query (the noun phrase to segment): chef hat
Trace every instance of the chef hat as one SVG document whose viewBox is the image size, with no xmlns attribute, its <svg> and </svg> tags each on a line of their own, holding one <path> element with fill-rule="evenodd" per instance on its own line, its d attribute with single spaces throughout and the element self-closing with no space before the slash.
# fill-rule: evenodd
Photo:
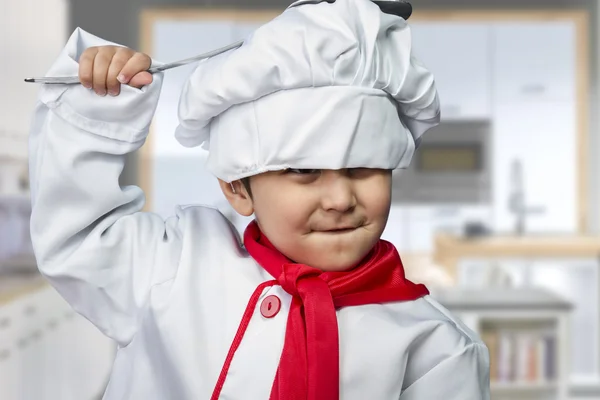
<svg viewBox="0 0 600 400">
<path fill-rule="evenodd" d="M 411 31 L 405 20 L 400 17 L 383 13 L 371 0 L 339 0 L 314 4 L 301 0 L 291 5 L 279 16 L 256 30 L 240 48 L 201 62 L 185 84 L 179 104 L 179 125 L 175 134 L 181 144 L 188 147 L 201 145 L 209 150 L 208 167 L 213 174 L 227 182 L 269 171 L 291 168 L 304 169 L 336 169 L 360 167 L 390 169 L 407 168 L 415 150 L 415 143 L 425 131 L 440 123 L 439 101 L 432 74 L 411 55 Z"/>
</svg>

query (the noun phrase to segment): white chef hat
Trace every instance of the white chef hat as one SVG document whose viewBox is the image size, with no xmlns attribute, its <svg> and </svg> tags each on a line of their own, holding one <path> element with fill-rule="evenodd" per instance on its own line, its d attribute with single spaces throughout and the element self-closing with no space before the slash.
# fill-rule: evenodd
<svg viewBox="0 0 600 400">
<path fill-rule="evenodd" d="M 411 31 L 405 19 L 384 13 L 371 0 L 342 0 L 313 4 L 300 0 L 288 7 L 281 15 L 256 30 L 240 48 L 201 62 L 184 86 L 179 105 L 179 124 L 175 136 L 183 146 L 192 147 L 200 145 L 209 150 L 208 167 L 213 174 L 227 182 L 269 171 L 291 168 L 306 169 L 337 169 L 358 167 L 392 169 L 407 168 L 415 150 L 415 143 L 425 131 L 439 123 L 440 116 L 439 101 L 432 74 L 411 55 Z"/>
</svg>

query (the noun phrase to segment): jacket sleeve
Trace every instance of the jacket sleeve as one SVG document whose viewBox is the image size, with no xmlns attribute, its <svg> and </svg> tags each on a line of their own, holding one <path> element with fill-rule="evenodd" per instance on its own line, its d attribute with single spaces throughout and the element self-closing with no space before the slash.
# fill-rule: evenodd
<svg viewBox="0 0 600 400">
<path fill-rule="evenodd" d="M 489 354 L 486 346 L 479 342 L 473 342 L 454 355 L 445 359 L 439 363 L 428 372 L 404 390 L 399 400 L 435 400 L 439 399 L 450 400 L 490 400 Z"/>
<path fill-rule="evenodd" d="M 162 75 L 155 73 L 153 83 L 141 89 L 123 85 L 119 97 L 101 97 L 80 85 L 42 85 L 33 115 L 29 143 L 29 163 L 32 203 L 31 236 L 39 270 L 71 305 L 74 309 L 93 323 L 105 334 L 122 345 L 128 344 L 135 334 L 152 286 L 171 280 L 174 276 L 181 248 L 181 222 L 177 216 L 165 220 L 155 214 L 140 212 L 146 200 L 141 189 L 134 186 L 120 187 L 118 180 L 123 170 L 126 155 L 140 148 L 144 142 L 157 105 L 162 83 Z M 78 59 L 84 49 L 91 46 L 112 44 L 77 28 L 47 76 L 70 76 L 78 74 Z"/>
</svg>

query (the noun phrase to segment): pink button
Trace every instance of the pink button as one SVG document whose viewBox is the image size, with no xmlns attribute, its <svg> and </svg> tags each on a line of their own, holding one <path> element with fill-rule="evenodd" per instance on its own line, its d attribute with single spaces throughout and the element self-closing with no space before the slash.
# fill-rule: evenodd
<svg viewBox="0 0 600 400">
<path fill-rule="evenodd" d="M 277 296 L 273 295 L 268 295 L 262 302 L 260 308 L 261 314 L 266 318 L 272 318 L 277 315 L 281 307 L 281 300 Z"/>
</svg>

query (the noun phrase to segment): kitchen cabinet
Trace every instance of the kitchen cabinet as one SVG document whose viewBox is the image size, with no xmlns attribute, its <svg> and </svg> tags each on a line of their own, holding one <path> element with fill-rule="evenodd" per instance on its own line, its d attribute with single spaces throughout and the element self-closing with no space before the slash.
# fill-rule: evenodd
<svg viewBox="0 0 600 400">
<path fill-rule="evenodd" d="M 575 23 L 558 21 L 534 22 L 517 22 L 493 23 L 493 116 L 494 126 L 492 146 L 493 154 L 493 196 L 495 228 L 500 231 L 513 231 L 515 227 L 515 218 L 508 208 L 509 197 L 515 192 L 517 181 L 512 172 L 514 161 L 519 160 L 522 166 L 522 175 L 526 206 L 531 206 L 538 210 L 526 217 L 525 232 L 530 233 L 575 233 L 578 228 L 578 159 L 577 154 L 578 130 L 576 88 L 576 36 Z"/>
<path fill-rule="evenodd" d="M 522 22 L 497 22 L 493 24 L 492 44 L 493 70 L 493 84 L 494 102 L 504 103 L 518 101 L 544 102 L 551 101 L 573 101 L 576 91 L 576 27 L 574 22 L 564 21 L 551 21 L 539 22 L 526 21 Z"/>
<path fill-rule="evenodd" d="M 41 400 L 69 400 L 92 399 L 101 394 L 114 358 L 114 345 L 86 320 L 75 313 L 53 288 L 47 286 L 18 297 L 6 303 L 0 303 L 0 400 L 32 399 Z"/>
<path fill-rule="evenodd" d="M 201 53 L 208 52 L 246 38 L 256 29 L 267 21 L 266 16 L 264 21 L 246 22 L 223 18 L 215 18 L 214 20 L 184 21 L 177 19 L 157 22 L 152 27 L 154 42 L 151 48 L 142 50 L 152 54 L 154 59 L 166 62 L 188 58 Z M 158 105 L 153 124 L 155 128 L 151 138 L 155 141 L 152 147 L 152 156 L 157 157 L 188 157 L 196 160 L 196 167 L 191 170 L 192 176 L 197 173 L 198 168 L 203 168 L 206 151 L 199 148 L 189 149 L 182 147 L 177 141 L 173 140 L 173 133 L 179 124 L 178 117 L 178 108 L 181 91 L 189 77 L 198 66 L 197 62 L 170 70 L 165 75 Z M 170 190 L 157 190 L 153 193 L 154 197 L 159 197 Z M 161 181 L 153 183 L 154 187 L 161 188 L 167 183 Z M 190 185 L 183 184 L 184 189 L 190 191 Z M 161 171 L 169 166 L 159 166 Z M 167 178 L 172 185 L 172 175 Z M 186 168 L 179 168 L 178 171 L 186 171 Z M 191 42 L 188 38 L 195 38 Z"/>
<path fill-rule="evenodd" d="M 21 369 L 20 360 L 16 355 L 16 351 L 12 346 L 8 346 L 9 343 L 14 343 L 16 335 L 15 326 L 15 320 L 18 310 L 14 305 L 10 304 L 0 308 L 0 400 L 13 400 L 19 398 L 20 372 Z"/>
<path fill-rule="evenodd" d="M 141 49 L 151 55 L 156 60 L 167 62 L 184 59 L 233 43 L 234 21 L 216 19 L 212 21 L 172 21 L 168 20 L 157 22 L 152 28 L 154 40 L 153 44 L 149 49 Z M 169 70 L 164 77 L 161 93 L 153 123 L 153 133 L 148 139 L 152 140 L 151 155 L 154 159 L 172 157 L 176 160 L 182 157 L 186 157 L 198 160 L 192 168 L 186 168 L 190 173 L 195 174 L 197 170 L 202 168 L 204 157 L 206 152 L 199 148 L 188 149 L 180 145 L 172 136 L 179 123 L 178 118 L 178 109 L 181 92 L 188 78 L 198 66 L 197 62 Z M 152 187 L 156 188 L 151 197 L 158 198 L 171 191 L 168 187 L 181 180 L 173 180 L 173 175 L 169 175 L 167 182 L 161 181 L 152 182 Z M 173 165 L 164 166 L 157 166 L 156 177 L 161 178 L 160 173 Z M 185 166 L 177 165 L 178 175 L 186 172 Z M 182 186 L 185 190 L 190 190 L 191 185 L 186 182 Z M 142 169 L 141 174 L 150 173 Z M 186 176 L 185 180 L 193 178 Z"/>
<path fill-rule="evenodd" d="M 490 117 L 491 109 L 491 59 L 490 55 L 491 25 L 482 23 L 433 21 L 429 22 L 420 21 L 410 22 L 413 45 L 413 55 L 427 67 L 434 75 L 440 98 L 441 108 L 441 115 L 443 120 L 463 119 L 486 119 Z"/>
<path fill-rule="evenodd" d="M 513 232 L 515 228 L 515 215 L 509 210 L 509 197 L 517 191 L 523 191 L 526 205 L 538 209 L 525 217 L 525 233 L 575 233 L 577 229 L 578 164 L 576 144 L 576 116 L 575 103 L 567 101 L 545 102 L 514 101 L 510 103 L 499 103 L 494 107 L 495 124 L 492 143 L 493 154 L 492 169 L 494 220 L 495 229 L 502 232 Z M 517 188 L 518 182 L 512 171 L 516 161 L 520 161 L 522 168 L 522 185 Z"/>
</svg>

